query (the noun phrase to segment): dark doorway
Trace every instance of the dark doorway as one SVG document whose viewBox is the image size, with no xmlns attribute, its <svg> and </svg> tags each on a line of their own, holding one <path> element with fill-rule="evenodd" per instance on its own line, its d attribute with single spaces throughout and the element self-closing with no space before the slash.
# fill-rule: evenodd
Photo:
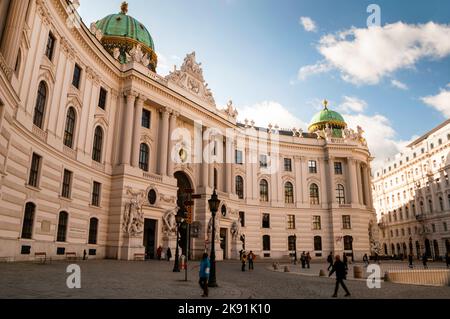
<svg viewBox="0 0 450 319">
<path fill-rule="evenodd" d="M 192 189 L 192 185 L 188 176 L 183 172 L 179 171 L 174 174 L 174 176 L 177 180 L 177 185 L 178 189 L 177 194 L 177 206 L 180 208 L 177 214 L 187 218 L 187 210 L 184 203 L 188 200 L 188 193 L 185 191 L 188 189 Z M 179 235 L 180 233 L 179 242 L 179 246 L 181 249 L 181 254 L 186 256 L 187 246 L 187 236 L 188 236 L 186 223 L 180 224 Z"/>
<path fill-rule="evenodd" d="M 221 228 L 220 231 L 220 246 L 223 251 L 223 259 L 225 260 L 228 258 L 227 253 L 227 232 L 228 232 L 227 228 Z"/>
<path fill-rule="evenodd" d="M 145 247 L 145 258 L 148 259 L 155 259 L 156 229 L 156 220 L 150 219 L 145 219 L 144 226 L 144 235 L 143 244 Z"/>
</svg>

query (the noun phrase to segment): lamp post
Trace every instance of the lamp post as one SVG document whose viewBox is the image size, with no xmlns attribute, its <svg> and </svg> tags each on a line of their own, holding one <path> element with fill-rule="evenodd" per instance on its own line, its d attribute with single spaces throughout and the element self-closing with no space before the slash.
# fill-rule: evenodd
<svg viewBox="0 0 450 319">
<path fill-rule="evenodd" d="M 214 191 L 211 197 L 208 201 L 209 207 L 211 211 L 212 215 L 212 232 L 211 255 L 211 259 L 210 257 L 211 264 L 209 281 L 208 286 L 211 287 L 216 287 L 218 286 L 216 280 L 216 271 L 215 248 L 215 218 L 220 202 L 217 195 L 215 188 Z"/>
<path fill-rule="evenodd" d="M 176 218 L 177 230 L 177 234 L 176 232 L 177 237 L 176 242 L 176 247 L 175 260 L 174 265 L 173 272 L 180 272 L 179 263 L 179 230 L 180 226 L 183 221 L 183 217 L 179 214 L 178 214 L 174 217 Z"/>
</svg>

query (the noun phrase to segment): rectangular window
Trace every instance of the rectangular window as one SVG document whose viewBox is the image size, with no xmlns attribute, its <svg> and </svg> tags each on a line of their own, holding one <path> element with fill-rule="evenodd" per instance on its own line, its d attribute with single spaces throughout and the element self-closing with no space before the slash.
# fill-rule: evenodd
<svg viewBox="0 0 450 319">
<path fill-rule="evenodd" d="M 284 171 L 288 172 L 292 172 L 292 160 L 289 158 L 284 158 Z"/>
<path fill-rule="evenodd" d="M 32 160 L 29 177 L 29 181 L 28 183 L 29 185 L 34 187 L 38 187 L 39 181 L 39 172 L 40 170 L 42 157 L 34 153 L 33 152 Z"/>
<path fill-rule="evenodd" d="M 267 155 L 260 155 L 260 159 L 259 160 L 260 164 L 260 168 L 267 168 L 268 164 L 267 163 Z"/>
<path fill-rule="evenodd" d="M 151 111 L 144 109 L 143 108 L 142 117 L 142 127 L 149 129 L 150 129 L 151 125 Z"/>
<path fill-rule="evenodd" d="M 321 230 L 321 217 L 319 216 L 313 216 L 313 230 Z"/>
<path fill-rule="evenodd" d="M 446 222 L 444 222 L 443 225 L 444 231 L 447 232 L 448 231 L 448 227 Z"/>
<path fill-rule="evenodd" d="M 65 198 L 70 198 L 71 192 L 72 173 L 71 171 L 65 169 L 64 172 L 62 189 L 61 196 Z"/>
<path fill-rule="evenodd" d="M 432 224 L 432 231 L 433 233 L 436 232 L 436 228 L 435 224 Z"/>
<path fill-rule="evenodd" d="M 245 227 L 245 212 L 240 211 L 239 214 L 240 221 L 241 225 L 241 227 Z"/>
<path fill-rule="evenodd" d="M 342 167 L 342 163 L 340 162 L 335 162 L 334 165 L 335 174 L 338 175 L 342 175 L 343 173 Z"/>
<path fill-rule="evenodd" d="M 295 229 L 295 215 L 288 215 L 287 221 L 287 225 L 288 229 Z"/>
<path fill-rule="evenodd" d="M 350 215 L 343 215 L 342 218 L 343 225 L 343 229 L 351 229 L 351 219 Z"/>
<path fill-rule="evenodd" d="M 100 200 L 101 184 L 97 182 L 94 181 L 93 185 L 92 196 L 92 203 L 91 201 L 92 206 L 100 207 Z"/>
<path fill-rule="evenodd" d="M 311 161 L 308 161 L 309 173 L 312 174 L 316 174 L 317 172 L 317 162 L 313 160 L 309 160 Z"/>
<path fill-rule="evenodd" d="M 48 38 L 45 55 L 47 56 L 50 61 L 53 59 L 55 43 L 56 43 L 56 40 L 52 33 L 50 32 L 48 36 Z"/>
<path fill-rule="evenodd" d="M 103 87 L 101 88 L 100 89 L 99 101 L 98 105 L 101 109 L 105 110 L 107 98 L 107 92 Z"/>
<path fill-rule="evenodd" d="M 78 89 L 79 89 L 81 78 L 81 74 L 82 70 L 80 66 L 77 64 L 75 64 L 73 78 L 72 85 Z"/>
<path fill-rule="evenodd" d="M 239 165 L 242 165 L 243 163 L 243 152 L 240 150 L 235 150 L 235 163 Z"/>
<path fill-rule="evenodd" d="M 270 228 L 270 214 L 263 214 L 262 217 L 262 228 Z"/>
</svg>

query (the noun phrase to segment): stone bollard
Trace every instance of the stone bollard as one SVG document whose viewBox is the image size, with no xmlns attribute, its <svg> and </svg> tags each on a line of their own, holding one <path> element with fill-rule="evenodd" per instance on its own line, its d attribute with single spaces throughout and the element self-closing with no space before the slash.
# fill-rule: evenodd
<svg viewBox="0 0 450 319">
<path fill-rule="evenodd" d="M 386 271 L 384 276 L 384 280 L 385 282 L 389 282 L 390 280 L 389 276 L 389 272 Z"/>
<path fill-rule="evenodd" d="M 284 268 L 284 272 L 290 272 L 289 266 L 285 266 Z"/>
<path fill-rule="evenodd" d="M 321 269 L 319 273 L 320 278 L 321 277 L 325 277 L 326 275 L 325 271 L 322 269 Z"/>
<path fill-rule="evenodd" d="M 273 263 L 273 266 L 274 270 L 278 270 L 278 264 L 277 263 Z"/>
<path fill-rule="evenodd" d="M 353 267 L 354 273 L 354 278 L 357 279 L 362 279 L 363 277 L 363 272 L 361 267 L 359 266 L 355 266 Z"/>
</svg>

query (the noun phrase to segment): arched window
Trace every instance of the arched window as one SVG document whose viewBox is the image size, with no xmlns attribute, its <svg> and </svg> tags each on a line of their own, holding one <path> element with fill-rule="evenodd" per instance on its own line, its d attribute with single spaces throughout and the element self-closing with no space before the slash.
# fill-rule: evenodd
<svg viewBox="0 0 450 319">
<path fill-rule="evenodd" d="M 60 242 L 65 242 L 66 240 L 67 229 L 68 221 L 68 213 L 64 211 L 62 212 L 60 212 L 59 217 L 57 235 L 57 241 Z"/>
<path fill-rule="evenodd" d="M 289 204 L 293 204 L 294 202 L 293 186 L 291 182 L 286 182 L 285 185 L 284 190 L 285 188 L 285 203 Z"/>
<path fill-rule="evenodd" d="M 339 184 L 338 183 L 336 190 L 336 199 L 339 205 L 340 204 L 345 204 L 345 190 L 343 185 Z"/>
<path fill-rule="evenodd" d="M 89 236 L 88 243 L 91 244 L 97 244 L 98 225 L 98 219 L 96 218 L 92 218 L 90 219 L 89 232 Z"/>
<path fill-rule="evenodd" d="M 264 235 L 262 239 L 263 241 L 263 251 L 269 251 L 271 250 L 271 246 L 270 237 L 269 235 Z"/>
<path fill-rule="evenodd" d="M 47 87 L 44 81 L 41 81 L 39 85 L 38 90 L 36 102 L 34 110 L 33 124 L 41 129 L 42 129 L 43 124 L 44 114 L 47 96 Z"/>
<path fill-rule="evenodd" d="M 76 117 L 76 113 L 73 107 L 70 107 L 67 112 L 65 129 L 64 138 L 64 145 L 70 148 L 74 147 L 73 146 Z"/>
<path fill-rule="evenodd" d="M 235 186 L 236 194 L 237 194 L 239 199 L 243 199 L 244 197 L 244 185 L 243 178 L 240 176 L 236 176 L 235 181 Z"/>
<path fill-rule="evenodd" d="M 95 130 L 93 146 L 92 159 L 97 162 L 101 162 L 102 153 L 103 135 L 103 131 L 101 127 L 99 126 L 97 126 Z"/>
<path fill-rule="evenodd" d="M 143 143 L 140 146 L 139 165 L 140 169 L 147 171 L 149 170 L 149 148 L 147 144 Z"/>
<path fill-rule="evenodd" d="M 317 185 L 318 184 L 311 184 L 310 187 L 310 204 L 314 205 L 318 205 L 319 203 L 319 189 Z"/>
<path fill-rule="evenodd" d="M 260 181 L 260 201 L 267 202 L 269 201 L 268 186 L 268 182 L 264 179 Z"/>
<path fill-rule="evenodd" d="M 25 207 L 25 210 L 23 224 L 21 238 L 26 239 L 32 239 L 34 221 L 36 206 L 35 204 L 31 203 L 27 203 Z"/>
<path fill-rule="evenodd" d="M 322 240 L 321 236 L 315 236 L 314 239 L 314 250 L 317 251 L 322 251 Z"/>
</svg>

